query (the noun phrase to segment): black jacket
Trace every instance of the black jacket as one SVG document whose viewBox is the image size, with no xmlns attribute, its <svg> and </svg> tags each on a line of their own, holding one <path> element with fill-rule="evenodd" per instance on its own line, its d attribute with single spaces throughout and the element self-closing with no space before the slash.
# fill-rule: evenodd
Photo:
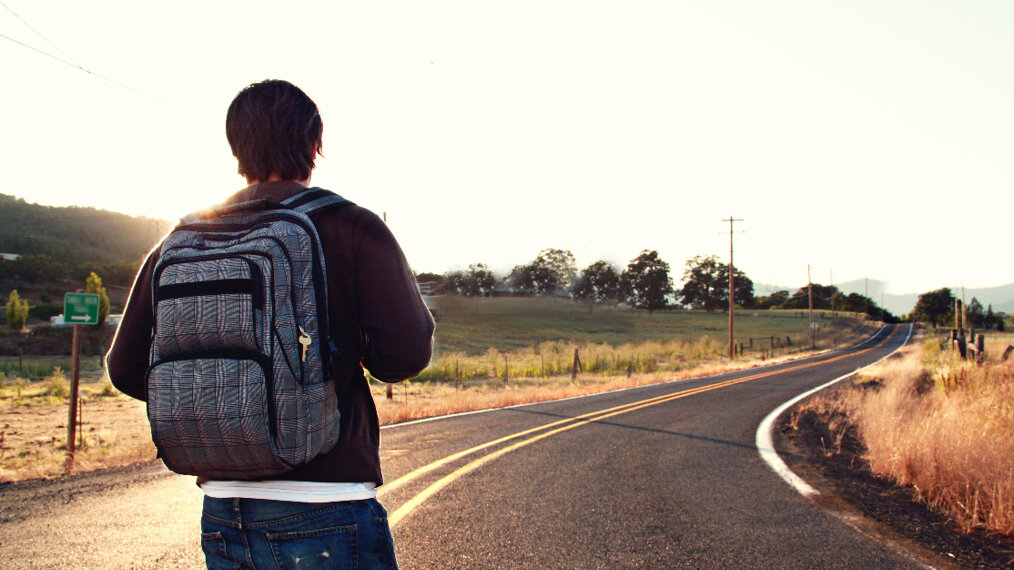
<svg viewBox="0 0 1014 570">
<path fill-rule="evenodd" d="M 379 380 L 394 382 L 415 376 L 429 364 L 432 348 L 433 320 L 421 297 L 413 275 L 397 242 L 384 222 L 371 212 L 358 206 L 346 206 L 312 216 L 321 239 L 327 271 L 330 335 L 340 351 L 332 366 L 341 414 L 340 439 L 335 448 L 304 466 L 274 478 L 310 481 L 382 483 L 379 455 L 379 421 L 363 367 Z M 159 253 L 157 247 L 148 257 L 136 279 L 115 337 L 107 357 L 107 370 L 115 387 L 134 398 L 145 400 L 145 377 L 152 334 L 151 277 Z M 231 196 L 224 204 L 267 198 L 278 201 L 304 190 L 303 186 L 290 182 L 268 182 L 250 186 Z"/>
</svg>

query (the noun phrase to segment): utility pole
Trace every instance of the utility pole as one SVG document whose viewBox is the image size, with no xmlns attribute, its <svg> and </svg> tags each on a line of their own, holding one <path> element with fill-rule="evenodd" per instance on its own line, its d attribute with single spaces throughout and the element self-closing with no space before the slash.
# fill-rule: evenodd
<svg viewBox="0 0 1014 570">
<path fill-rule="evenodd" d="M 836 319 L 836 311 L 835 306 L 833 300 L 833 292 L 832 295 L 832 325 Z M 833 270 L 830 270 L 830 281 L 831 291 L 834 291 Z"/>
<path fill-rule="evenodd" d="M 811 270 L 809 263 L 808 265 L 808 291 L 809 313 L 809 319 L 811 334 L 811 349 L 815 349 L 815 330 L 813 316 L 813 302 Z"/>
<path fill-rule="evenodd" d="M 729 315 L 728 348 L 728 358 L 733 360 L 734 354 L 734 275 L 733 250 L 734 221 L 745 221 L 742 219 L 737 219 L 730 215 L 730 218 L 721 220 L 724 222 L 729 222 L 730 228 L 729 232 L 730 238 L 729 280 Z"/>
</svg>

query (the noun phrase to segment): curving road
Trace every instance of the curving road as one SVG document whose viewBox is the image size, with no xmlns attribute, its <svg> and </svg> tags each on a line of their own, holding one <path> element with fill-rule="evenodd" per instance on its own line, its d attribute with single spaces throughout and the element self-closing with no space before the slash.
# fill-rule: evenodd
<svg viewBox="0 0 1014 570">
<path fill-rule="evenodd" d="M 861 533 L 843 519 L 823 509 L 777 474 L 758 451 L 758 427 L 772 410 L 801 393 L 848 374 L 893 352 L 907 339 L 908 327 L 884 329 L 863 345 L 812 358 L 738 372 L 591 396 L 390 426 L 383 429 L 383 459 L 387 484 L 381 488 L 381 499 L 389 511 L 402 568 L 494 568 L 517 567 L 604 568 L 909 568 L 922 566 L 916 560 Z M 109 474 L 98 474 L 56 483 L 12 485 L 0 490 L 0 560 L 5 568 L 38 567 L 202 567 L 197 535 L 201 495 L 191 478 L 171 475 L 151 465 Z"/>
</svg>

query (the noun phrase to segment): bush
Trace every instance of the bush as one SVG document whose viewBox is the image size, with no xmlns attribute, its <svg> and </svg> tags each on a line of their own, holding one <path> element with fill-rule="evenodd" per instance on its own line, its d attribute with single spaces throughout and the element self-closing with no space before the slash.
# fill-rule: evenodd
<svg viewBox="0 0 1014 570">
<path fill-rule="evenodd" d="M 54 316 L 60 315 L 63 311 L 63 307 L 58 305 L 52 304 L 47 302 L 41 305 L 30 307 L 28 315 L 30 318 L 43 321 L 49 321 Z"/>
<path fill-rule="evenodd" d="M 70 391 L 68 379 L 60 367 L 55 367 L 50 375 L 44 379 L 42 387 L 42 394 L 56 398 L 62 399 L 68 397 Z"/>
<path fill-rule="evenodd" d="M 28 316 L 29 309 L 28 302 L 19 297 L 17 290 L 12 290 L 6 308 L 7 322 L 14 329 L 19 330 L 23 329 Z"/>
</svg>

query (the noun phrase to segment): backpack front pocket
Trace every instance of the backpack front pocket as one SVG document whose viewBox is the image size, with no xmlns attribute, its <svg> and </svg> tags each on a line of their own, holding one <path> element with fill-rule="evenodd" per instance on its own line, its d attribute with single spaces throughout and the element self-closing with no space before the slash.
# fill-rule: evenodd
<svg viewBox="0 0 1014 570">
<path fill-rule="evenodd" d="M 249 478 L 279 473 L 291 468 L 277 459 L 276 422 L 269 368 L 256 359 L 236 358 L 186 359 L 157 362 L 148 371 L 148 415 L 152 430 L 152 437 L 166 466 L 177 472 L 215 477 Z"/>
<path fill-rule="evenodd" d="M 194 258 L 166 265 L 158 276 L 154 293 L 155 315 L 155 343 L 161 359 L 212 352 L 244 350 L 261 351 L 269 342 L 266 323 L 269 304 L 264 293 L 265 281 L 261 267 L 254 261 L 242 256 Z"/>
</svg>

